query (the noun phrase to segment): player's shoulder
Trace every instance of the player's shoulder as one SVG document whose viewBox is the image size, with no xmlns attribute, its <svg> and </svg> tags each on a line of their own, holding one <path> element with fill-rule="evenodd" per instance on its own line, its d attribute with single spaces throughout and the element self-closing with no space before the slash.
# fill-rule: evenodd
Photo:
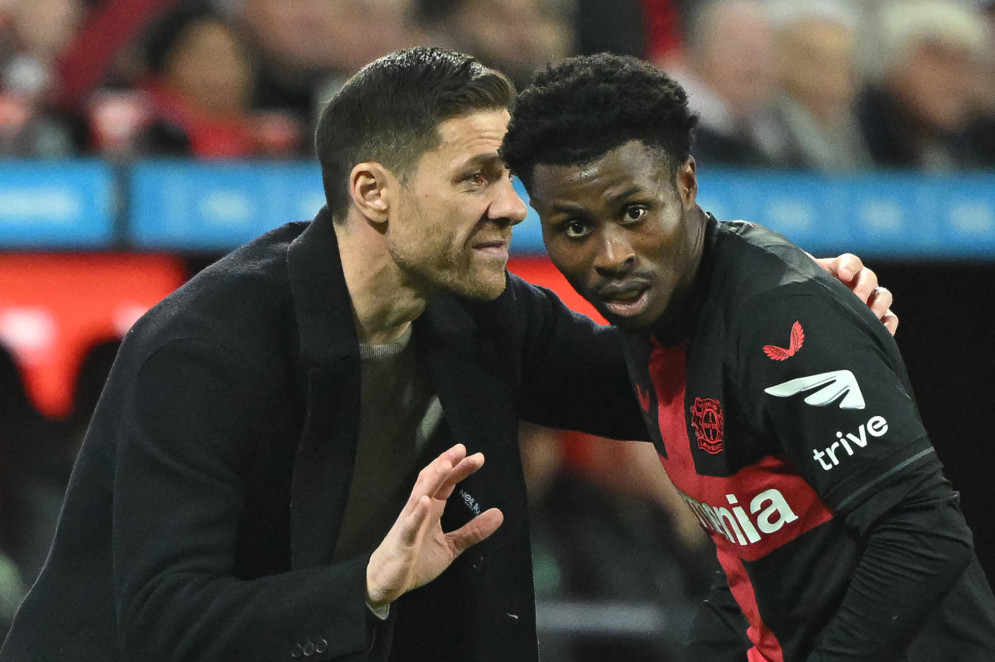
<svg viewBox="0 0 995 662">
<path fill-rule="evenodd" d="M 728 221 L 714 223 L 714 235 L 717 275 L 732 280 L 750 289 L 758 291 L 777 287 L 790 283 L 821 280 L 825 272 L 799 247 L 782 235 L 761 225 L 744 221 Z"/>
<path fill-rule="evenodd" d="M 718 223 L 714 228 L 713 281 L 709 291 L 713 302 L 711 319 L 722 326 L 726 337 L 735 338 L 746 346 L 761 346 L 771 344 L 771 338 L 790 337 L 798 324 L 808 338 L 819 332 L 832 340 L 827 344 L 835 346 L 846 337 L 856 344 L 859 338 L 870 338 L 874 346 L 885 348 L 891 354 L 893 341 L 887 331 L 866 305 L 843 284 L 824 270 L 806 253 L 782 236 L 759 225 L 741 222 Z"/>
<path fill-rule="evenodd" d="M 757 224 L 744 221 L 714 222 L 710 229 L 713 254 L 713 292 L 720 295 L 727 309 L 756 311 L 757 307 L 790 296 L 811 296 L 819 299 L 846 302 L 854 297 L 846 287 L 820 267 L 806 252 L 779 233 Z"/>
</svg>

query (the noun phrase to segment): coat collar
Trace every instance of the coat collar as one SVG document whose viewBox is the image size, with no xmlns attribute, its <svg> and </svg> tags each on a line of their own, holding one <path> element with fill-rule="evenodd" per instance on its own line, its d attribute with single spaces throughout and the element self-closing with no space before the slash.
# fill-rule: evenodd
<svg viewBox="0 0 995 662">
<path fill-rule="evenodd" d="M 311 223 L 289 248 L 288 267 L 304 370 L 330 364 L 341 358 L 358 353 L 358 341 L 350 296 L 345 279 L 331 213 L 324 206 Z M 458 297 L 442 296 L 429 302 L 424 312 L 413 323 L 418 342 L 429 345 L 454 345 L 463 351 L 472 351 L 469 340 L 476 323 Z M 478 306 L 479 302 L 470 302 L 469 306 Z"/>
<path fill-rule="evenodd" d="M 314 220 L 290 246 L 288 256 L 288 268 L 295 314 L 299 332 L 300 353 L 304 372 L 312 368 L 334 363 L 337 359 L 352 355 L 358 356 L 358 341 L 349 293 L 343 270 L 332 215 L 324 206 Z"/>
</svg>

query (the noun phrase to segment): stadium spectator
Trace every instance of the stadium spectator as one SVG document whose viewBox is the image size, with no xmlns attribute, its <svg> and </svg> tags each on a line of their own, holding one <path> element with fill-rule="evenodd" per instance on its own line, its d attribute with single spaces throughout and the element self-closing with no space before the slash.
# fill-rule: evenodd
<svg viewBox="0 0 995 662">
<path fill-rule="evenodd" d="M 76 122 L 70 117 L 51 111 L 51 103 L 59 90 L 59 79 L 55 61 L 71 42 L 84 11 L 82 0 L 13 0 L 0 5 L 0 156 L 41 157 L 62 157 L 72 155 L 77 149 Z"/>
<path fill-rule="evenodd" d="M 679 55 L 683 48 L 683 36 L 688 0 L 641 0 L 645 25 L 645 33 L 646 45 L 644 58 L 668 68 L 670 62 L 679 59 Z"/>
<path fill-rule="evenodd" d="M 55 426 L 38 411 L 29 397 L 21 369 L 13 352 L 0 343 L 0 640 L 25 590 L 39 573 L 49 547 L 69 471 L 69 464 L 58 460 L 57 453 L 63 438 Z"/>
<path fill-rule="evenodd" d="M 599 0 L 576 0 L 573 4 L 573 26 L 575 34 L 575 51 L 582 54 L 601 52 L 608 52 L 645 57 L 648 51 L 648 41 L 650 33 L 658 24 L 654 22 L 645 10 L 643 0 L 620 0 L 610 3 L 606 3 Z"/>
<path fill-rule="evenodd" d="M 318 109 L 346 79 L 368 62 L 389 52 L 424 43 L 425 38 L 414 20 L 412 0 L 298 0 L 291 2 L 275 2 L 271 0 L 233 0 L 229 4 L 250 28 L 256 47 L 260 54 L 254 106 L 263 109 L 292 109 L 301 120 L 316 118 Z"/>
<path fill-rule="evenodd" d="M 229 158 L 262 155 L 292 155 L 301 143 L 299 132 L 288 119 L 283 137 L 279 134 L 272 140 L 265 140 L 251 109 L 254 58 L 246 40 L 236 23 L 209 9 L 194 6 L 181 8 L 168 14 L 153 27 L 147 39 L 146 50 L 151 78 L 143 84 L 150 101 L 151 121 L 139 139 L 139 150 L 149 154 L 211 158 Z"/>
<path fill-rule="evenodd" d="M 856 53 L 856 37 L 859 15 L 850 5 L 840 0 L 785 0 L 773 6 L 772 16 L 780 75 L 780 89 L 775 102 L 776 119 L 785 139 L 783 158 L 801 167 L 827 171 L 842 171 L 868 168 L 872 163 L 854 112 L 855 97 L 861 86 Z"/>
<path fill-rule="evenodd" d="M 0 640 L 6 634 L 17 607 L 26 592 L 25 584 L 20 571 L 12 556 L 16 553 L 23 527 L 27 524 L 18 514 L 19 498 L 17 491 L 17 478 L 13 460 L 23 443 L 21 430 L 30 406 L 19 369 L 12 355 L 4 346 L 0 344 Z"/>
<path fill-rule="evenodd" d="M 991 36 L 980 14 L 963 3 L 935 0 L 916 2 L 907 0 L 888 3 L 881 8 L 879 18 L 880 37 L 872 41 L 879 44 L 878 63 L 872 83 L 863 93 L 859 103 L 860 125 L 874 161 L 880 166 L 942 172 L 962 168 L 984 167 L 995 161 L 995 155 L 989 154 L 970 136 L 969 129 L 979 113 L 978 90 L 984 83 L 979 65 L 991 56 Z"/>
<path fill-rule="evenodd" d="M 65 428 L 65 435 L 67 439 L 67 453 L 72 462 L 81 445 L 86 431 L 121 343 L 120 338 L 106 338 L 89 345 L 78 367 L 73 385 L 73 401 L 71 411 L 62 422 Z"/>
<path fill-rule="evenodd" d="M 977 92 L 978 116 L 968 130 L 971 139 L 977 144 L 983 160 L 986 167 L 995 168 L 995 54 L 990 53 L 987 62 L 983 63 Z M 986 19 L 990 39 L 995 33 L 995 0 L 982 0 L 978 5 Z"/>
<path fill-rule="evenodd" d="M 779 159 L 784 147 L 774 123 L 771 107 L 777 83 L 777 70 L 771 25 L 764 4 L 758 0 L 709 0 L 695 9 L 688 25 L 682 62 L 675 64 L 674 74 L 687 89 L 692 109 L 701 116 L 696 142 L 696 152 L 707 164 L 737 166 L 788 166 Z"/>
<path fill-rule="evenodd" d="M 86 109 L 95 93 L 103 86 L 131 85 L 142 70 L 141 57 L 133 52 L 135 45 L 149 25 L 171 8 L 178 4 L 179 0 L 87 0 L 85 17 L 71 42 L 58 61 L 60 86 L 57 105 L 77 112 Z"/>
<path fill-rule="evenodd" d="M 525 83 L 537 69 L 571 54 L 574 48 L 574 39 L 571 26 L 562 4 L 552 0 L 420 0 L 418 7 L 420 20 L 429 34 L 433 44 L 469 53 L 489 65 L 504 71 L 519 86 Z"/>
</svg>

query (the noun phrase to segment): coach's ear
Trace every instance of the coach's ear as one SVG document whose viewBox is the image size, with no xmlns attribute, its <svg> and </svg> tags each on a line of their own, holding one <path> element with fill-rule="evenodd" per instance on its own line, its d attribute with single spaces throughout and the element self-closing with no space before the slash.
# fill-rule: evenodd
<svg viewBox="0 0 995 662">
<path fill-rule="evenodd" d="M 685 210 L 689 210 L 696 205 L 696 197 L 698 188 L 696 176 L 696 165 L 693 157 L 689 156 L 687 160 L 678 168 L 675 182 Z"/>
<path fill-rule="evenodd" d="M 383 223 L 387 222 L 390 203 L 390 197 L 397 185 L 397 180 L 389 170 L 379 163 L 375 162 L 364 162 L 356 165 L 351 171 L 349 183 L 350 187 L 349 191 L 352 202 L 365 217 L 376 223 Z"/>
</svg>

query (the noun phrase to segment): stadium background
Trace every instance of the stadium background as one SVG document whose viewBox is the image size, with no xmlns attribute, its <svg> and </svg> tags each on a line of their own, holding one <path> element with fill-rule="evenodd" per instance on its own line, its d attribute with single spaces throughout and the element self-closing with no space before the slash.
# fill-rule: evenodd
<svg viewBox="0 0 995 662">
<path fill-rule="evenodd" d="M 309 219 L 321 204 L 320 176 L 307 151 L 308 120 L 292 112 L 278 117 L 265 150 L 248 151 L 219 160 L 193 150 L 188 155 L 153 149 L 137 138 L 148 113 L 146 90 L 121 85 L 120 70 L 110 85 L 71 57 L 81 40 L 106 30 L 111 17 L 128 24 L 134 47 L 148 37 L 147 28 L 177 3 L 146 0 L 128 5 L 134 15 L 121 19 L 122 2 L 73 2 L 79 15 L 61 50 L 62 101 L 30 106 L 37 118 L 64 122 L 73 147 L 56 155 L 4 140 L 32 124 L 9 110 L 22 100 L 7 75 L 0 91 L 0 189 L 0 344 L 12 352 L 30 400 L 58 442 L 38 442 L 37 453 L 68 452 L 82 429 L 117 341 L 144 311 L 221 253 L 285 221 Z M 988 167 L 869 167 L 838 171 L 789 167 L 774 158 L 761 166 L 699 160 L 700 202 L 721 219 L 743 218 L 774 227 L 816 255 L 857 252 L 894 294 L 901 322 L 898 339 L 913 381 L 924 422 L 952 481 L 962 493 L 962 506 L 975 534 L 976 549 L 989 578 L 995 578 L 995 496 L 991 474 L 995 456 L 995 171 Z M 683 608 L 701 586 L 692 575 L 708 569 L 678 554 L 668 555 L 677 572 L 637 557 L 669 544 L 675 536 L 595 525 L 544 496 L 537 516 L 536 566 L 544 653 L 549 660 L 622 659 L 652 650 L 657 659 L 677 659 L 670 642 L 685 624 Z M 690 40 L 680 22 L 688 20 L 690 2 L 615 2 L 612 12 L 597 3 L 517 1 L 494 2 L 491 10 L 570 37 L 528 36 L 547 45 L 547 57 L 607 49 L 650 57 L 665 64 L 678 59 Z M 646 495 L 619 493 L 610 476 L 620 458 L 593 452 L 588 441 L 553 436 L 558 476 L 570 475 L 566 495 L 578 493 L 608 509 L 642 512 Z M 423 1 L 418 20 L 405 18 L 397 30 L 327 69 L 337 78 L 389 46 L 415 41 L 460 46 L 524 76 L 538 62 L 502 60 L 501 53 L 445 36 L 444 28 L 461 3 Z M 511 270 L 554 289 L 574 307 L 589 311 L 545 259 L 537 220 L 532 216 L 515 230 Z M 561 538 L 607 555 L 623 554 L 601 580 L 608 586 L 573 587 L 567 578 L 585 563 L 562 553 Z M 29 581 L 43 557 L 47 528 L 28 534 L 6 531 L 0 539 L 18 540 L 19 550 L 0 549 L 20 562 L 22 575 Z M 655 583 L 681 582 L 680 598 L 657 600 L 640 591 L 620 566 L 656 572 Z M 49 460 L 2 450 L 3 477 L 13 483 Z M 348 1 L 342 3 L 396 18 L 405 3 Z M 633 527 L 677 528 L 672 515 L 651 509 Z M 0 37 L 14 6 L 21 0 L 0 1 Z M 272 145 L 288 146 L 287 127 L 297 132 L 296 147 L 274 154 Z M 0 39 L 0 63 L 9 63 L 9 50 Z M 978 13 L 992 3 L 964 2 Z M 3 389 L 0 399 L 9 404 L 17 395 Z M 623 545 L 604 540 L 618 529 Z M 265 107 L 268 126 L 273 129 L 272 107 Z M 32 529 L 28 513 L 18 523 Z M 528 440 L 546 433 L 528 430 Z M 214 3 L 230 9 L 240 2 Z M 2 530 L 19 524 L 9 518 Z"/>
</svg>

